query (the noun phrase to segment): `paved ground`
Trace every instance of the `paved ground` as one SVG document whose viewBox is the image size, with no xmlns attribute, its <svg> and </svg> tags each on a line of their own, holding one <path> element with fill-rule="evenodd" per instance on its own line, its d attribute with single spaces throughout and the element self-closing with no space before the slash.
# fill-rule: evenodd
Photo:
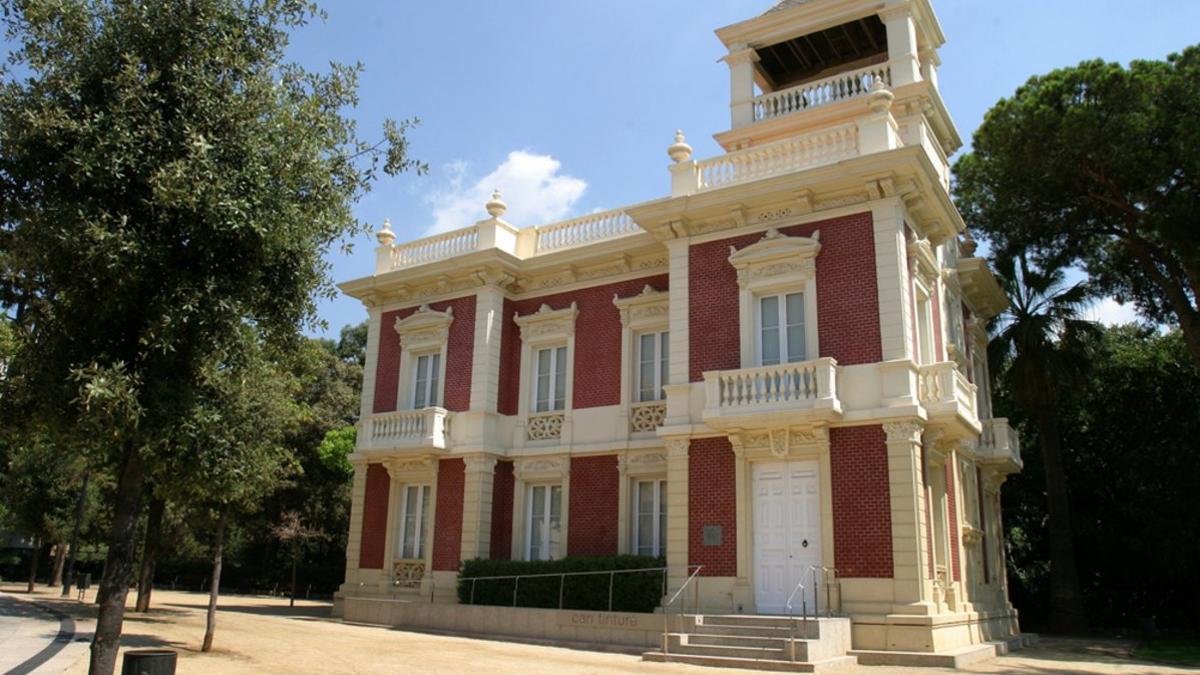
<svg viewBox="0 0 1200 675">
<path fill-rule="evenodd" d="M 203 636 L 205 596 L 194 593 L 155 591 L 155 609 L 147 615 L 127 613 L 122 648 L 166 647 L 180 651 L 178 673 L 335 673 L 388 674 L 406 672 L 457 675 L 473 667 L 483 667 L 489 675 L 508 673 L 531 675 L 645 673 L 690 673 L 694 675 L 738 672 L 669 664 L 645 664 L 635 656 L 415 633 L 380 627 L 349 625 L 330 619 L 327 603 L 299 602 L 295 609 L 279 598 L 236 596 L 222 598 L 214 651 L 204 655 L 197 650 Z M 41 589 L 30 599 L 19 586 L 1 586 L 0 591 L 0 672 L 53 645 L 63 623 L 30 601 L 73 618 L 75 639 L 90 640 L 94 624 L 94 605 L 59 599 L 56 591 Z M 1013 655 L 970 666 L 968 672 L 1031 675 L 1069 673 L 1157 674 L 1200 672 L 1131 660 L 1129 642 L 1046 639 L 1037 646 Z M 70 642 L 36 673 L 86 673 L 86 643 Z M 869 675 L 951 672 L 943 669 L 906 669 L 886 667 L 861 667 L 855 671 Z"/>
</svg>

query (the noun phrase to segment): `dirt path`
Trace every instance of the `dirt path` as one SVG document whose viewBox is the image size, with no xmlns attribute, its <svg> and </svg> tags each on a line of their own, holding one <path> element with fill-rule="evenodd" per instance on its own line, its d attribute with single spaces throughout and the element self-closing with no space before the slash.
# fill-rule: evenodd
<svg viewBox="0 0 1200 675">
<path fill-rule="evenodd" d="M 214 653 L 202 654 L 198 650 L 204 631 L 205 596 L 201 594 L 155 590 L 155 609 L 148 614 L 127 613 L 122 648 L 171 648 L 179 651 L 178 673 L 350 673 L 373 674 L 413 673 L 458 674 L 479 668 L 481 675 L 511 674 L 530 675 L 645 673 L 731 673 L 736 672 L 680 665 L 642 663 L 637 656 L 408 632 L 381 627 L 344 624 L 329 617 L 329 603 L 300 601 L 295 608 L 288 608 L 286 599 L 255 596 L 228 596 L 221 599 Z M 1010 656 L 970 666 L 969 672 L 1034 674 L 1089 673 L 1119 674 L 1198 673 L 1200 669 L 1175 669 L 1129 659 L 1129 644 L 1113 641 L 1045 640 L 1039 645 Z M 75 618 L 77 635 L 90 640 L 94 625 L 94 605 L 59 599 L 52 589 L 38 592 L 35 599 Z M 952 672 L 944 669 L 908 669 L 885 667 L 861 667 L 855 671 L 877 675 Z M 87 657 L 85 650 L 63 672 L 86 673 Z"/>
</svg>

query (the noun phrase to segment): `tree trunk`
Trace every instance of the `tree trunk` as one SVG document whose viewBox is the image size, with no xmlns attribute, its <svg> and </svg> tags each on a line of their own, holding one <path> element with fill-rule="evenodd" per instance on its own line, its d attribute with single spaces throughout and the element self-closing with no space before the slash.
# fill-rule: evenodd
<svg viewBox="0 0 1200 675">
<path fill-rule="evenodd" d="M 298 545 L 293 542 L 291 581 L 291 594 L 289 607 L 294 607 L 296 596 L 297 569 L 299 556 Z"/>
<path fill-rule="evenodd" d="M 1042 452 L 1045 482 L 1048 504 L 1048 520 L 1051 575 L 1051 626 L 1055 633 L 1076 634 L 1086 631 L 1086 622 L 1076 562 L 1070 513 L 1068 484 L 1066 479 L 1056 412 L 1051 406 L 1045 406 L 1037 412 L 1039 439 Z"/>
<path fill-rule="evenodd" d="M 53 587 L 61 586 L 66 555 L 67 542 L 63 541 L 58 541 L 55 546 L 55 557 L 52 572 L 52 577 L 49 585 Z"/>
<path fill-rule="evenodd" d="M 133 564 L 136 551 L 137 522 L 140 514 L 145 466 L 137 448 L 130 442 L 125 449 L 115 499 L 113 517 L 104 569 L 98 591 L 97 602 L 99 609 L 89 665 L 89 675 L 111 675 L 115 668 L 127 595 L 134 576 Z"/>
<path fill-rule="evenodd" d="M 159 545 L 165 502 L 162 498 L 155 498 L 150 502 L 148 520 L 143 549 L 141 570 L 138 586 L 138 592 L 135 610 L 139 612 L 148 612 L 150 607 L 156 560 L 159 550 Z"/>
<path fill-rule="evenodd" d="M 79 534 L 86 507 L 86 501 L 89 477 L 89 472 L 85 471 L 76 505 L 75 519 L 69 548 L 65 582 L 62 587 L 62 597 L 69 597 L 71 586 L 74 582 L 74 566 Z"/>
<path fill-rule="evenodd" d="M 201 651 L 206 652 L 211 651 L 216 622 L 216 614 L 223 554 L 224 534 L 227 516 L 227 509 L 222 508 L 218 521 L 212 555 L 213 564 L 207 612 L 206 630 Z"/>
<path fill-rule="evenodd" d="M 31 557 L 27 589 L 27 593 L 33 593 L 35 589 L 36 579 L 38 568 L 38 563 L 41 556 L 41 543 L 42 541 L 40 537 L 35 537 L 33 543 L 33 547 L 31 551 Z"/>
</svg>

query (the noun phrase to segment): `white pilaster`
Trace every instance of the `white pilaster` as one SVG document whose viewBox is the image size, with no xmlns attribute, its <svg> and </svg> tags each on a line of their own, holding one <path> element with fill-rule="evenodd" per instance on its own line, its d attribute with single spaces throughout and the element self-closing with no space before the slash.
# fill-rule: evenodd
<svg viewBox="0 0 1200 675">
<path fill-rule="evenodd" d="M 476 293 L 475 330 L 471 379 L 470 410 L 493 413 L 497 411 L 498 400 L 501 331 L 503 324 L 503 313 L 504 293 L 496 283 L 487 283 Z"/>
<path fill-rule="evenodd" d="M 879 12 L 879 16 L 885 25 L 891 71 L 892 85 L 897 87 L 920 81 L 920 68 L 915 24 L 908 0 L 902 0 Z"/>
<path fill-rule="evenodd" d="M 493 455 L 471 455 L 463 458 L 465 463 L 465 477 L 460 555 L 462 560 L 490 557 L 490 535 L 492 516 L 494 473 L 497 460 Z"/>
<path fill-rule="evenodd" d="M 665 441 L 667 452 L 667 483 L 668 487 L 667 540 L 668 592 L 672 593 L 686 581 L 689 573 L 688 565 L 689 559 L 688 542 L 689 534 L 688 495 L 689 491 L 688 470 L 688 452 L 691 440 L 684 438 L 670 438 Z"/>
<path fill-rule="evenodd" d="M 924 484 L 921 462 L 921 441 L 922 425 L 915 421 L 887 423 L 883 425 L 887 438 L 893 566 L 893 611 L 904 614 L 931 614 L 930 592 L 926 579 L 927 573 Z"/>
<path fill-rule="evenodd" d="M 677 424 L 690 424 L 689 346 L 689 241 L 685 239 L 672 239 L 666 243 L 669 256 L 669 379 L 672 384 L 664 388 L 667 396 L 666 426 Z"/>
<path fill-rule="evenodd" d="M 883 361 L 914 359 L 914 347 L 910 327 L 912 323 L 904 223 L 904 210 L 898 198 L 876 204 L 872 209 L 881 336 Z"/>
<path fill-rule="evenodd" d="M 753 122 L 754 75 L 754 64 L 760 59 L 753 48 L 744 47 L 730 52 L 724 59 L 730 69 L 731 129 L 737 129 Z"/>
<path fill-rule="evenodd" d="M 367 337 L 360 408 L 360 419 L 364 419 L 373 412 L 375 384 L 377 374 L 381 319 L 382 312 L 379 306 L 367 305 L 368 316 Z"/>
</svg>

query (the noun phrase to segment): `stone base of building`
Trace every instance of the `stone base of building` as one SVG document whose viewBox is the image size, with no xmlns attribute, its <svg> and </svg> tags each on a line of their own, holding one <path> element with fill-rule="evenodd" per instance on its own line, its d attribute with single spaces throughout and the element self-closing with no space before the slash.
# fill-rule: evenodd
<svg viewBox="0 0 1200 675">
<path fill-rule="evenodd" d="M 343 619 L 348 622 L 373 624 L 475 637 L 502 638 L 564 646 L 581 646 L 594 649 L 617 650 L 639 653 L 662 644 L 663 616 L 659 614 L 584 611 L 471 605 L 398 599 L 365 597 L 346 597 L 342 599 Z"/>
</svg>

